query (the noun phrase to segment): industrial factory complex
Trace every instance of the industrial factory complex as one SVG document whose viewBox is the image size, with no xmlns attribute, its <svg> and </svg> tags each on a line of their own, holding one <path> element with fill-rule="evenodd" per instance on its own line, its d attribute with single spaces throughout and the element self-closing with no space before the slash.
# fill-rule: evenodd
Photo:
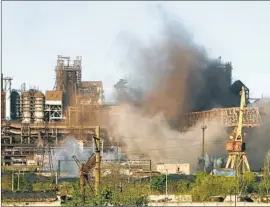
<svg viewBox="0 0 270 207">
<path fill-rule="evenodd" d="M 32 88 L 26 89 L 26 83 L 22 84 L 21 89 L 12 89 L 12 78 L 1 74 L 1 133 L 2 165 L 6 169 L 18 166 L 38 166 L 42 156 L 44 160 L 44 153 L 52 153 L 53 149 L 61 146 L 67 136 L 72 135 L 79 141 L 84 148 L 93 147 L 93 137 L 97 125 L 101 127 L 100 135 L 105 145 L 114 145 L 107 138 L 108 134 L 100 117 L 103 112 L 113 111 L 118 106 L 104 104 L 104 94 L 102 81 L 82 81 L 82 58 L 78 57 L 74 60 L 68 57 L 58 55 L 55 70 L 55 84 L 53 90 L 48 90 L 43 93 L 36 88 Z M 196 124 L 199 120 L 205 120 L 220 119 L 225 127 L 237 127 L 239 123 L 240 106 L 241 98 L 238 93 L 244 88 L 245 94 L 245 102 L 249 102 L 252 100 L 249 96 L 249 89 L 240 81 L 235 81 L 231 86 L 232 90 L 236 97 L 234 105 L 229 108 L 220 108 L 186 114 L 185 121 L 185 128 L 190 131 Z M 241 122 L 241 127 L 255 127 L 259 125 L 261 120 L 261 114 L 258 106 L 243 108 L 243 114 Z M 226 72 L 229 83 L 231 80 L 231 73 L 232 67 L 230 63 L 220 64 L 221 70 Z M 186 168 L 185 172 L 190 174 L 190 169 Z"/>
<path fill-rule="evenodd" d="M 26 83 L 22 84 L 20 89 L 12 89 L 12 83 L 13 79 L 1 73 L 1 165 L 2 173 L 12 173 L 12 192 L 13 190 L 15 172 L 24 173 L 29 172 L 38 176 L 42 175 L 54 179 L 57 187 L 58 178 L 79 177 L 80 194 L 84 200 L 86 193 L 86 184 L 91 185 L 92 180 L 94 180 L 95 193 L 99 192 L 100 180 L 110 174 L 116 169 L 116 165 L 110 165 L 116 163 L 121 168 L 120 172 L 128 177 L 128 183 L 131 176 L 135 180 L 146 178 L 153 175 L 166 175 L 166 197 L 167 195 L 167 175 L 190 176 L 194 173 L 190 163 L 153 163 L 150 157 L 141 157 L 135 160 L 129 160 L 124 151 L 119 154 L 120 148 L 125 148 L 125 144 L 118 143 L 110 133 L 108 122 L 111 115 L 116 113 L 122 106 L 120 102 L 113 105 L 105 104 L 103 85 L 102 81 L 82 81 L 82 58 L 77 56 L 75 60 L 59 55 L 56 62 L 55 71 L 55 84 L 53 90 L 41 91 L 35 87 L 26 89 Z M 217 61 L 213 71 L 224 74 L 230 92 L 231 102 L 224 108 L 210 108 L 184 114 L 184 125 L 179 126 L 179 132 L 184 133 L 192 131 L 199 124 L 202 131 L 201 156 L 198 161 L 198 171 L 202 170 L 213 176 L 231 176 L 235 177 L 246 172 L 251 172 L 252 170 L 249 164 L 249 157 L 246 152 L 246 146 L 243 128 L 258 128 L 261 124 L 265 114 L 264 109 L 259 103 L 268 99 L 252 99 L 249 95 L 249 89 L 239 80 L 232 83 L 231 79 L 232 73 L 231 63 L 223 63 Z M 227 161 L 221 166 L 221 160 L 217 159 L 211 166 L 204 147 L 206 124 L 213 120 L 218 120 L 228 132 L 228 137 L 224 138 L 226 142 L 223 147 L 227 152 Z M 76 144 L 84 155 L 79 158 L 67 145 L 71 145 L 73 149 Z M 106 153 L 117 148 L 117 156 L 106 159 Z M 59 151 L 64 152 L 69 157 L 63 160 L 55 156 Z M 121 79 L 115 86 L 118 95 L 125 87 L 121 87 Z M 76 143 L 67 141 L 71 136 Z M 82 157 L 87 158 L 82 161 Z M 72 160 L 73 165 L 69 164 Z"/>
<path fill-rule="evenodd" d="M 8 166 L 17 165 L 37 165 L 37 161 L 34 157 L 39 153 L 37 146 L 45 148 L 55 147 L 59 146 L 66 137 L 71 134 L 80 140 L 87 142 L 88 138 L 92 140 L 91 136 L 93 135 L 95 128 L 96 122 L 94 113 L 103 106 L 103 87 L 101 81 L 82 81 L 81 72 L 81 58 L 79 57 L 73 61 L 68 57 L 58 56 L 56 68 L 55 66 L 56 80 L 54 90 L 47 90 L 44 95 L 41 91 L 34 88 L 26 89 L 24 83 L 19 91 L 11 88 L 12 78 L 2 76 L 1 107 L 1 119 L 2 165 Z"/>
</svg>

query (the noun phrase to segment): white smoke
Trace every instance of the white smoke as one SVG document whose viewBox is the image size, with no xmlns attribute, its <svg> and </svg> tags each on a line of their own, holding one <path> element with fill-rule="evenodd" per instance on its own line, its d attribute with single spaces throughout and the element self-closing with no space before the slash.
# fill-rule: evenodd
<svg viewBox="0 0 270 207">
<path fill-rule="evenodd" d="M 93 148 L 86 148 L 88 149 L 83 148 L 78 140 L 73 136 L 68 136 L 63 144 L 59 147 L 55 149 L 55 152 L 53 156 L 53 161 L 54 171 L 58 170 L 59 166 L 59 159 L 60 161 L 60 173 L 66 177 L 77 177 L 79 174 L 79 170 L 78 166 L 72 156 L 75 155 L 78 160 L 82 163 L 82 162 L 86 162 L 93 152 Z M 104 152 L 102 158 L 102 159 L 109 160 L 115 160 L 117 159 L 117 155 L 116 151 L 110 151 L 108 152 Z"/>
<path fill-rule="evenodd" d="M 116 140 L 124 145 L 122 149 L 129 159 L 140 158 L 142 157 L 151 159 L 153 163 L 161 162 L 180 163 L 190 163 L 193 171 L 196 168 L 198 159 L 201 155 L 202 143 L 202 131 L 201 127 L 202 123 L 198 123 L 191 131 L 184 133 L 171 129 L 166 120 L 160 113 L 152 117 L 146 115 L 138 108 L 127 105 L 123 105 L 110 114 L 110 131 Z M 205 132 L 205 152 L 218 156 L 222 156 L 226 155 L 225 144 L 228 138 L 224 128 L 219 121 L 212 121 L 204 124 L 208 126 Z"/>
</svg>

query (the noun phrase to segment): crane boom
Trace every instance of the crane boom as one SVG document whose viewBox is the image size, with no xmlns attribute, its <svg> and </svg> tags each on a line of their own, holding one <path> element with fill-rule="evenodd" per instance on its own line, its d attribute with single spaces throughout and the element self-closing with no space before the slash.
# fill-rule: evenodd
<svg viewBox="0 0 270 207">
<path fill-rule="evenodd" d="M 83 164 L 83 170 L 85 173 L 89 173 L 89 171 L 93 169 L 95 167 L 96 159 L 95 161 L 96 157 L 95 153 L 93 153 L 89 158 L 85 164 Z"/>
<path fill-rule="evenodd" d="M 75 161 L 78 167 L 81 168 L 82 165 L 75 155 L 72 156 L 72 157 Z"/>
<path fill-rule="evenodd" d="M 245 94 L 245 89 L 242 85 L 241 93 L 240 91 L 241 99 L 240 104 L 239 117 L 236 136 L 236 141 L 241 141 L 243 140 L 242 136 L 243 120 L 244 109 L 246 106 L 246 102 L 245 104 L 246 99 Z"/>
<path fill-rule="evenodd" d="M 243 119 L 244 109 L 246 106 L 245 100 L 246 100 L 245 92 L 245 88 L 246 87 L 242 86 L 240 94 L 241 95 L 240 102 L 240 106 L 238 124 L 237 126 L 230 137 L 231 141 L 230 139 L 226 144 L 226 149 L 229 154 L 229 156 L 227 160 L 226 167 L 227 168 L 231 169 L 236 170 L 236 174 L 243 173 L 246 171 L 250 171 L 250 167 L 247 158 L 245 151 L 246 146 L 244 142 L 243 141 Z"/>
</svg>

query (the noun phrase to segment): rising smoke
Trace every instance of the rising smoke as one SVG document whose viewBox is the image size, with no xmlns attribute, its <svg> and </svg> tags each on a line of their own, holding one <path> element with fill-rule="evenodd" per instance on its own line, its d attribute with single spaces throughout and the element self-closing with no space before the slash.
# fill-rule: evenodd
<svg viewBox="0 0 270 207">
<path fill-rule="evenodd" d="M 185 134 L 172 129 L 168 124 L 165 118 L 160 113 L 150 117 L 143 114 L 142 110 L 129 105 L 124 105 L 116 110 L 120 110 L 110 117 L 111 121 L 110 130 L 118 141 L 125 145 L 122 149 L 129 159 L 151 159 L 153 163 L 163 162 L 180 163 L 190 163 L 192 168 L 195 169 L 197 164 L 198 158 L 201 154 L 201 124 L 199 124 L 191 131 Z M 208 123 L 209 129 L 207 132 L 206 151 L 214 154 L 219 152 L 219 155 L 224 155 L 225 151 L 224 147 L 225 143 L 219 140 L 227 134 L 223 131 L 219 122 Z"/>
<path fill-rule="evenodd" d="M 223 69 L 219 68 L 218 60 L 214 60 L 208 57 L 206 52 L 202 46 L 197 45 L 182 24 L 176 21 L 169 19 L 168 14 L 164 9 L 160 9 L 161 23 L 162 29 L 155 39 L 148 43 L 144 43 L 137 38 L 126 33 L 121 38 L 123 44 L 127 46 L 125 59 L 126 61 L 125 69 L 129 69 L 131 80 L 127 89 L 121 98 L 129 103 L 137 103 L 148 114 L 154 114 L 162 112 L 167 119 L 178 124 L 184 114 L 188 111 L 198 111 L 210 109 L 217 106 L 222 107 L 232 105 L 229 89 L 231 84 L 230 81 L 229 73 Z M 138 89 L 134 92 L 134 88 Z"/>
<path fill-rule="evenodd" d="M 68 173 L 69 176 L 74 176 L 78 175 L 79 169 L 72 157 L 74 155 L 80 160 L 87 160 L 88 158 L 91 154 L 87 156 L 85 152 L 84 154 L 82 147 L 79 144 L 77 140 L 72 136 L 68 136 L 65 141 L 62 145 L 61 148 L 57 148 L 53 157 L 53 166 L 56 171 L 59 167 L 59 162 L 58 162 L 60 159 L 60 172 L 63 173 Z"/>
<path fill-rule="evenodd" d="M 74 136 L 68 136 L 65 140 L 65 141 L 61 146 L 60 148 L 56 148 L 55 150 L 56 150 L 53 156 L 53 161 L 54 171 L 58 170 L 59 166 L 59 159 L 60 161 L 60 172 L 62 175 L 62 177 L 77 177 L 79 174 L 79 170 L 78 166 L 72 157 L 74 154 L 78 160 L 82 163 L 84 162 L 85 163 L 92 154 L 94 149 L 90 148 L 84 148 Z M 117 154 L 115 150 L 111 150 L 104 153 L 103 154 L 102 158 L 106 160 L 114 160 L 117 158 Z"/>
<path fill-rule="evenodd" d="M 249 133 L 247 133 L 247 135 L 245 139 L 247 143 L 247 155 L 251 166 L 254 170 L 258 170 L 262 168 L 264 164 L 264 159 L 267 152 L 270 148 L 270 117 L 270 103 L 266 101 L 262 100 L 255 104 L 261 109 L 261 121 L 260 126 L 255 128 Z"/>
<path fill-rule="evenodd" d="M 144 44 L 133 36 L 125 33 L 121 38 L 124 44 L 127 52 L 124 58 L 126 61 L 125 69 L 128 69 L 131 79 L 128 86 L 121 95 L 121 99 L 124 103 L 115 114 L 110 116 L 110 131 L 116 139 L 125 145 L 124 150 L 129 157 L 140 154 L 144 157 L 151 158 L 153 162 L 189 162 L 194 170 L 201 152 L 201 142 L 202 132 L 200 123 L 190 132 L 182 134 L 178 130 L 183 120 L 183 115 L 190 111 L 198 111 L 210 109 L 214 107 L 228 107 L 232 105 L 231 101 L 233 100 L 229 90 L 230 84 L 230 78 L 224 70 L 220 68 L 216 61 L 208 57 L 204 49 L 195 43 L 182 24 L 168 18 L 168 12 L 160 9 L 162 29 L 158 37 L 149 43 Z M 206 132 L 206 150 L 210 155 L 221 156 L 226 156 L 225 145 L 228 137 L 220 123 L 214 121 L 207 124 L 208 128 Z"/>
</svg>

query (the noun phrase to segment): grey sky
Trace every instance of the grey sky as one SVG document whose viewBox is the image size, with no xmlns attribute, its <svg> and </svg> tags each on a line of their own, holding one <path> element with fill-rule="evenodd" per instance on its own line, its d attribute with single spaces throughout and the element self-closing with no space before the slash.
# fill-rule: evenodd
<svg viewBox="0 0 270 207">
<path fill-rule="evenodd" d="M 106 91 L 106 99 L 110 100 L 113 86 L 123 75 L 124 70 L 119 63 L 117 39 L 119 32 L 130 31 L 146 41 L 152 35 L 158 30 L 158 25 L 153 16 L 151 6 L 156 2 L 42 2 L 7 2 L 2 2 L 3 16 L 2 22 L 3 34 L 3 60 L 2 58 L 4 76 L 13 76 L 13 88 L 20 88 L 21 83 L 25 82 L 29 85 L 38 86 L 43 91 L 54 88 L 54 69 L 56 62 L 56 58 L 58 54 L 75 57 L 82 56 L 83 60 L 83 80 L 102 80 Z M 268 59 L 270 48 L 270 2 L 179 2 L 175 1 L 161 3 L 177 16 L 193 34 L 196 41 L 205 46 L 210 55 L 215 57 L 222 56 L 223 60 L 232 62 L 234 68 L 233 79 L 240 79 L 251 89 L 251 96 L 256 97 L 263 95 L 270 95 L 270 76 Z"/>
</svg>

